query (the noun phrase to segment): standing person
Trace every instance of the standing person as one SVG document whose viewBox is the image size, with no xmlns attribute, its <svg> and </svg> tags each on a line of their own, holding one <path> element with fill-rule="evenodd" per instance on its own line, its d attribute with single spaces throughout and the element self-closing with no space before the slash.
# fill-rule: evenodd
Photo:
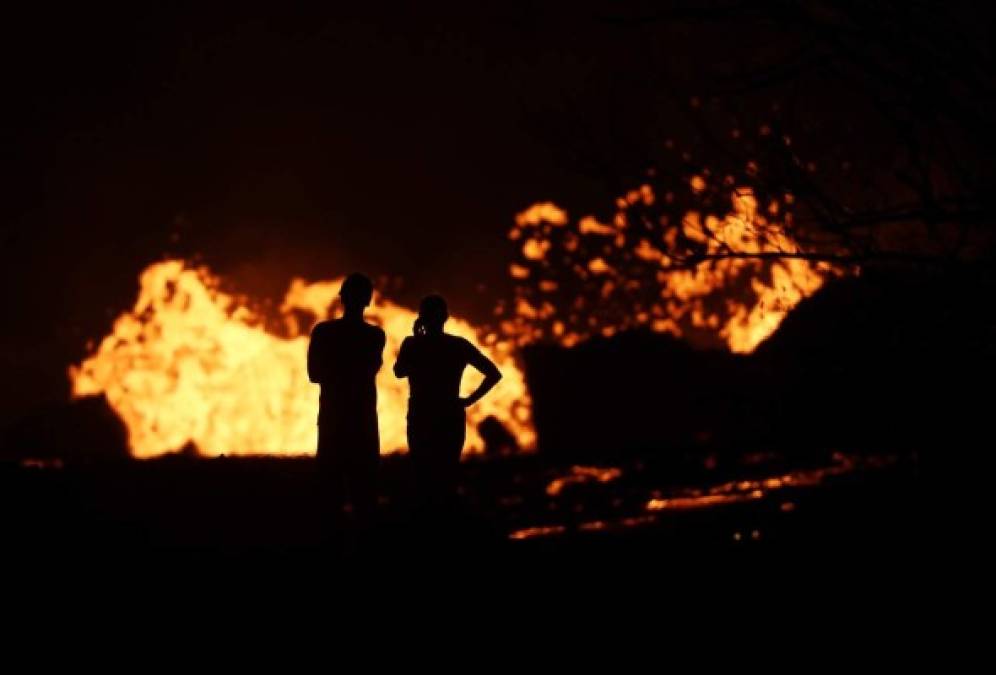
<svg viewBox="0 0 996 675">
<path fill-rule="evenodd" d="M 340 318 L 319 323 L 312 330 L 307 359 L 309 379 L 321 386 L 318 425 L 317 457 L 323 486 L 329 493 L 321 496 L 334 522 L 340 521 L 347 498 L 352 507 L 355 522 L 361 530 L 370 525 L 376 508 L 376 485 L 380 454 L 375 377 L 382 364 L 385 334 L 381 328 L 365 322 L 364 311 L 372 300 L 373 284 L 365 275 L 353 273 L 346 278 L 339 291 L 344 313 Z"/>
<path fill-rule="evenodd" d="M 479 400 L 495 386 L 502 376 L 496 365 L 466 339 L 446 333 L 442 329 L 449 316 L 445 300 L 440 295 L 430 295 L 422 300 L 413 333 L 403 341 L 394 370 L 397 377 L 409 379 L 408 444 L 415 471 L 418 491 L 425 507 L 437 512 L 449 506 L 455 497 L 457 474 L 466 431 L 465 409 Z M 463 372 L 469 364 L 486 376 L 474 392 L 466 397 L 460 397 L 460 385 Z"/>
</svg>

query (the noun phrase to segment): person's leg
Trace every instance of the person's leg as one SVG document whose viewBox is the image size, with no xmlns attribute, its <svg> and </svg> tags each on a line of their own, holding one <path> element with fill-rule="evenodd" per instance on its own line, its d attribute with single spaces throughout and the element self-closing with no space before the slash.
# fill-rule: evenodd
<svg viewBox="0 0 996 675">
<path fill-rule="evenodd" d="M 372 528 L 375 524 L 377 510 L 377 492 L 379 464 L 379 453 L 375 447 L 365 447 L 351 459 L 348 484 L 349 492 L 349 500 L 352 508 L 353 520 L 358 531 L 366 531 Z"/>
<path fill-rule="evenodd" d="M 424 505 L 425 487 L 425 455 L 424 442 L 421 424 L 421 418 L 410 411 L 407 417 L 407 431 L 408 453 L 411 469 L 413 506 L 416 516 L 420 516 Z"/>
<path fill-rule="evenodd" d="M 319 427 L 319 436 L 317 457 L 318 491 L 316 498 L 320 515 L 323 540 L 327 543 L 336 541 L 343 528 L 343 508 L 345 496 L 342 461 L 332 441 L 332 435 L 329 430 Z"/>
<path fill-rule="evenodd" d="M 429 456 L 427 478 L 429 497 L 433 519 L 441 524 L 447 516 L 448 500 L 451 478 L 450 464 L 447 456 L 448 452 L 450 429 L 445 411 L 440 411 L 433 418 L 431 428 L 431 437 L 428 442 L 429 447 L 427 452 Z"/>
<path fill-rule="evenodd" d="M 465 416 L 462 409 L 452 412 L 445 421 L 445 425 L 440 431 L 440 439 L 439 458 L 440 464 L 439 477 L 439 490 L 440 498 L 445 504 L 447 509 L 451 509 L 455 506 L 457 499 L 457 491 L 459 480 L 460 462 L 466 434 Z"/>
<path fill-rule="evenodd" d="M 460 472 L 460 462 L 466 435 L 466 421 L 464 412 L 461 408 L 454 416 L 450 423 L 445 457 L 446 467 L 444 492 L 446 501 L 446 506 L 451 522 L 455 522 L 460 519 L 462 508 L 462 501 L 459 497 L 458 491 Z"/>
</svg>

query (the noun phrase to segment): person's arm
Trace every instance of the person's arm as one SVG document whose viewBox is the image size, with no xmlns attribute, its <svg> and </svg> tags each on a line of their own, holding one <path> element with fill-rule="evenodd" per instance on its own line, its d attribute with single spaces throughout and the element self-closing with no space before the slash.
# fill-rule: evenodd
<svg viewBox="0 0 996 675">
<path fill-rule="evenodd" d="M 397 360 L 394 366 L 394 372 L 397 378 L 403 378 L 407 377 L 410 371 L 410 366 L 409 362 L 410 358 L 410 342 L 411 338 L 406 337 L 402 343 Z"/>
<path fill-rule="evenodd" d="M 307 368 L 309 379 L 312 383 L 320 384 L 324 378 L 324 366 L 325 356 L 321 338 L 322 334 L 320 323 L 312 330 L 309 342 L 307 357 Z"/>
<path fill-rule="evenodd" d="M 461 404 L 465 407 L 472 405 L 485 396 L 502 378 L 502 374 L 494 363 L 468 341 L 466 345 L 468 349 L 467 359 L 468 363 L 484 375 L 484 379 L 478 387 L 468 396 L 460 399 Z"/>
</svg>

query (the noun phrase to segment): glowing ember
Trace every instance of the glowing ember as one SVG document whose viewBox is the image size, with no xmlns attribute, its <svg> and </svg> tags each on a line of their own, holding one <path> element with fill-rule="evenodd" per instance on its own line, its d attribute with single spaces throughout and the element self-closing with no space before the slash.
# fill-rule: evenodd
<svg viewBox="0 0 996 675">
<path fill-rule="evenodd" d="M 761 206 L 750 188 L 731 189 L 729 212 L 718 216 L 691 209 L 673 220 L 648 210 L 658 199 L 650 185 L 644 185 L 618 200 L 615 217 L 605 224 L 588 215 L 571 225 L 566 213 L 551 203 L 536 204 L 520 214 L 508 237 L 519 246 L 519 259 L 508 267 L 517 287 L 515 303 L 497 308 L 502 331 L 521 345 L 547 338 L 568 347 L 594 335 L 611 336 L 620 330 L 644 327 L 686 338 L 698 337 L 723 343 L 733 352 L 748 353 L 776 330 L 784 318 L 801 300 L 815 293 L 829 276 L 843 272 L 827 263 L 810 261 L 786 229 L 792 215 L 785 210 L 792 203 L 791 194 Z M 687 187 L 697 199 L 707 190 L 707 181 L 701 176 L 692 176 Z M 672 203 L 674 195 L 668 192 L 662 201 Z"/>
<path fill-rule="evenodd" d="M 548 496 L 558 496 L 567 485 L 591 482 L 606 483 L 618 479 L 622 474 L 620 469 L 612 467 L 607 468 L 579 466 L 573 466 L 567 475 L 557 478 L 550 482 L 546 490 Z"/>
<path fill-rule="evenodd" d="M 329 316 L 342 279 L 312 283 L 294 280 L 279 311 L 286 330 L 283 336 L 267 328 L 262 317 L 231 295 L 218 290 L 218 280 L 205 269 L 192 269 L 177 259 L 151 265 L 141 274 L 139 296 L 132 310 L 121 314 L 94 354 L 69 370 L 73 396 L 78 397 L 103 393 L 128 428 L 130 446 L 135 457 L 146 458 L 181 449 L 191 442 L 202 455 L 241 454 L 311 454 L 315 448 L 318 387 L 307 380 L 306 353 L 311 325 Z M 534 445 L 530 403 L 522 372 L 516 364 L 509 346 L 491 337 L 484 346 L 473 327 L 465 321 L 453 317 L 446 330 L 471 340 L 499 365 L 505 377 L 490 395 L 468 410 L 468 447 L 474 451 L 484 448 L 476 426 L 491 414 L 505 425 L 524 449 Z M 382 325 L 387 335 L 384 366 L 377 379 L 382 452 L 390 452 L 406 448 L 407 384 L 389 373 L 403 338 L 410 334 L 416 314 L 377 295 L 367 314 L 369 321 Z M 469 393 L 479 380 L 476 373 L 464 380 L 464 393 Z"/>
<path fill-rule="evenodd" d="M 515 531 L 509 534 L 509 538 L 515 540 L 521 540 L 552 536 L 562 534 L 566 532 L 566 527 L 557 525 L 552 526 L 547 526 L 527 528 Z"/>
<path fill-rule="evenodd" d="M 642 504 L 643 513 L 617 516 L 568 525 L 551 524 L 514 530 L 507 536 L 511 539 L 530 539 L 569 534 L 573 532 L 613 532 L 648 526 L 660 522 L 670 513 L 712 508 L 733 504 L 754 502 L 775 496 L 786 488 L 811 488 L 821 485 L 828 479 L 859 471 L 879 470 L 894 465 L 898 459 L 896 455 L 862 456 L 835 453 L 830 464 L 821 467 L 805 468 L 765 478 L 731 481 L 702 488 L 691 487 L 675 490 L 669 495 L 655 489 Z M 621 471 L 611 476 L 602 469 L 597 473 L 590 467 L 574 467 L 564 480 L 568 480 L 575 475 L 588 477 L 580 480 L 610 483 L 621 475 Z M 778 508 L 783 513 L 792 513 L 797 507 L 793 501 L 782 501 Z M 563 486 L 554 481 L 547 489 L 548 496 L 560 496 Z M 758 540 L 762 535 L 757 529 L 750 533 L 750 539 Z M 601 480 L 596 476 L 606 476 L 608 480 Z"/>
<path fill-rule="evenodd" d="M 655 494 L 646 504 L 647 511 L 683 510 L 703 508 L 764 498 L 772 492 L 786 488 L 801 488 L 818 486 L 828 478 L 843 475 L 859 469 L 869 469 L 880 468 L 894 462 L 895 458 L 890 456 L 863 458 L 836 453 L 833 458 L 834 462 L 830 466 L 807 469 L 801 469 L 793 472 L 758 480 L 733 481 L 713 486 L 706 491 L 692 490 L 667 498 Z M 780 506 L 782 511 L 788 512 L 795 509 L 795 505 L 789 501 Z"/>
<path fill-rule="evenodd" d="M 714 494 L 691 496 L 680 496 L 666 499 L 654 498 L 648 501 L 646 508 L 651 511 L 672 510 L 682 510 L 702 508 L 746 501 L 761 498 L 764 494 L 758 490 L 750 493 Z"/>
</svg>

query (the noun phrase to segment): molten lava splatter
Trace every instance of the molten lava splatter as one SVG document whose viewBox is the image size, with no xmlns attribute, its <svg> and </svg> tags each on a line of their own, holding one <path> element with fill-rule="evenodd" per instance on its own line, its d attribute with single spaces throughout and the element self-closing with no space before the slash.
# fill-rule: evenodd
<svg viewBox="0 0 996 675">
<path fill-rule="evenodd" d="M 880 471 L 893 466 L 899 461 L 898 456 L 889 454 L 862 456 L 837 452 L 832 457 L 832 461 L 826 465 L 802 468 L 765 477 L 730 481 L 702 487 L 672 487 L 667 490 L 653 490 L 643 502 L 643 513 L 619 515 L 576 523 L 551 523 L 514 530 L 507 535 L 510 540 L 523 540 L 568 535 L 578 532 L 615 532 L 658 524 L 663 516 L 685 511 L 706 510 L 718 507 L 778 498 L 783 492 L 817 487 L 832 479 L 854 473 Z M 555 482 L 549 486 L 559 485 L 555 490 L 547 489 L 546 496 L 554 498 L 562 498 L 566 485 L 579 482 L 589 482 L 603 487 L 605 492 L 615 492 L 618 502 L 637 501 L 642 493 L 641 480 L 628 486 L 620 486 L 617 480 L 623 473 L 621 468 L 600 468 L 597 473 L 573 468 L 557 481 L 567 481 L 562 484 Z M 794 512 L 797 507 L 794 501 L 779 501 L 778 510 L 785 514 Z M 584 475 L 613 476 L 607 480 L 576 481 L 576 476 Z M 750 539 L 760 539 L 760 531 L 754 530 L 749 533 Z M 734 539 L 739 541 L 744 537 L 743 533 L 735 533 Z M 639 470 L 626 470 L 639 475 Z M 630 489 L 636 494 L 625 494 Z"/>
<path fill-rule="evenodd" d="M 327 318 L 342 279 L 312 283 L 294 280 L 279 310 L 285 325 L 284 335 L 268 329 L 262 317 L 237 298 L 219 290 L 219 281 L 208 270 L 191 268 L 178 259 L 152 264 L 141 274 L 139 296 L 132 310 L 122 314 L 91 356 L 69 370 L 73 396 L 103 394 L 127 426 L 132 453 L 139 458 L 153 457 L 192 445 L 203 455 L 283 454 L 290 455 L 314 453 L 319 387 L 309 382 L 306 371 L 307 337 L 314 322 Z M 468 410 L 468 447 L 474 451 L 484 447 L 476 426 L 490 415 L 500 419 L 524 449 L 534 446 L 530 401 L 523 377 L 508 344 L 492 338 L 482 345 L 474 328 L 465 321 L 453 317 L 446 330 L 471 340 L 498 364 L 505 377 L 490 395 Z M 416 314 L 375 294 L 367 319 L 382 326 L 387 334 L 385 365 L 377 379 L 382 451 L 390 452 L 406 448 L 407 383 L 395 378 L 390 370 L 404 336 L 409 335 Z M 465 392 L 477 384 L 478 378 L 468 376 L 464 383 Z"/>
<path fill-rule="evenodd" d="M 621 330 L 645 327 L 708 345 L 723 344 L 733 352 L 748 353 L 773 333 L 798 302 L 816 292 L 828 277 L 842 272 L 828 263 L 809 260 L 789 232 L 791 194 L 762 206 L 750 188 L 729 188 L 729 211 L 718 215 L 691 209 L 669 218 L 667 205 L 676 200 L 670 191 L 660 198 L 648 184 L 618 199 L 614 217 L 606 224 L 589 215 L 572 224 L 567 213 L 552 203 L 538 203 L 519 214 L 509 236 L 521 253 L 508 269 L 517 287 L 514 302 L 497 307 L 502 332 L 521 345 L 548 339 L 568 347 L 593 336 L 610 336 Z M 703 176 L 691 176 L 687 201 L 698 199 L 708 186 Z"/>
<path fill-rule="evenodd" d="M 613 467 L 606 467 L 572 466 L 570 471 L 567 475 L 556 478 L 549 483 L 546 490 L 548 496 L 558 496 L 567 486 L 592 482 L 607 483 L 619 478 L 622 474 L 620 469 Z"/>
</svg>

